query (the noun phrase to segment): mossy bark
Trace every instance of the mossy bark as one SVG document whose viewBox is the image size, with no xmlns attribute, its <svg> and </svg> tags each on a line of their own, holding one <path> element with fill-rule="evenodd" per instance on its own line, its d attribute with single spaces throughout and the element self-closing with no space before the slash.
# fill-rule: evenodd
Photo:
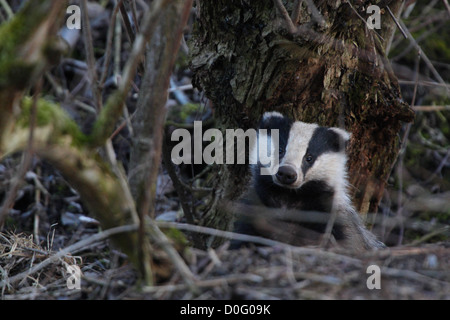
<svg viewBox="0 0 450 320">
<path fill-rule="evenodd" d="M 287 31 L 271 0 L 256 1 L 244 0 L 206 0 L 200 2 L 194 36 L 190 44 L 192 53 L 191 66 L 194 73 L 194 84 L 203 90 L 214 105 L 215 115 L 222 128 L 243 128 L 254 127 L 264 111 L 275 110 L 302 121 L 319 123 L 321 125 L 345 127 L 352 135 L 349 151 L 349 175 L 356 206 L 363 213 L 376 210 L 381 194 L 399 150 L 398 134 L 403 122 L 413 120 L 413 112 L 402 100 L 396 79 L 391 70 L 384 49 L 393 30 L 393 21 L 386 13 L 381 16 L 383 39 L 365 25 L 367 1 L 361 1 L 352 7 L 347 3 L 339 1 L 313 1 L 327 24 L 321 25 L 314 22 L 304 0 L 300 10 L 298 31 L 294 34 Z M 220 177 L 219 204 L 206 213 L 202 224 L 223 229 L 229 228 L 231 219 L 228 212 L 223 215 L 220 204 L 237 198 L 243 190 L 248 172 L 243 166 L 225 166 Z M 397 6 L 400 1 L 372 1 L 372 4 Z M 295 1 L 284 1 L 287 11 L 292 12 Z"/>
<path fill-rule="evenodd" d="M 5 134 L 12 128 L 14 117 L 20 113 L 19 103 L 22 97 L 23 90 L 30 86 L 48 65 L 49 58 L 46 54 L 45 48 L 57 47 L 56 32 L 60 25 L 63 10 L 67 1 L 55 1 L 47 0 L 45 1 L 29 1 L 25 4 L 20 12 L 15 15 L 11 21 L 2 25 L 0 29 L 0 143 L 6 138 Z"/>
<path fill-rule="evenodd" d="M 37 105 L 36 125 L 34 129 L 33 149 L 39 157 L 46 160 L 56 168 L 79 193 L 83 202 L 102 224 L 105 229 L 128 224 L 135 224 L 139 221 L 134 207 L 134 203 L 127 187 L 120 181 L 119 174 L 107 163 L 91 150 L 83 145 L 87 138 L 65 112 L 57 105 L 44 100 L 38 100 Z M 0 145 L 0 155 L 5 156 L 28 148 L 30 113 L 32 103 L 31 99 L 25 98 L 21 104 L 21 114 L 16 120 L 14 129 L 7 133 L 9 138 Z M 113 236 L 113 239 L 134 264 L 138 265 L 137 249 L 138 245 L 136 233 L 124 233 Z"/>
</svg>

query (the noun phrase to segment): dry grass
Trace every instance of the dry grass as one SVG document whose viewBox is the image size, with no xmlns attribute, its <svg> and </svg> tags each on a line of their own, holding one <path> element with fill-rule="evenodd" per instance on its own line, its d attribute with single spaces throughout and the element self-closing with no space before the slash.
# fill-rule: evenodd
<svg viewBox="0 0 450 320">
<path fill-rule="evenodd" d="M 32 235 L 28 235 L 21 233 L 16 234 L 12 232 L 0 233 L 0 271 L 1 275 L 0 286 L 2 290 L 2 297 L 8 299 L 34 299 L 39 296 L 40 292 L 57 289 L 64 288 L 67 275 L 65 266 L 70 265 L 76 265 L 80 263 L 81 259 L 70 254 L 60 255 L 54 263 L 50 263 L 47 261 L 54 261 L 54 252 L 47 248 L 43 248 L 34 242 Z"/>
<path fill-rule="evenodd" d="M 79 219 L 83 215 L 89 216 L 76 193 L 57 172 L 35 158 L 22 179 L 16 179 L 21 170 L 20 159 L 16 156 L 5 159 L 0 163 L 0 197 L 2 206 L 5 194 L 15 201 L 7 209 L 9 215 L 0 237 L 0 299 L 361 299 L 450 299 L 449 185 L 448 174 L 450 159 L 448 149 L 448 135 L 443 135 L 441 128 L 449 123 L 448 108 L 445 93 L 450 78 L 448 62 L 439 64 L 445 84 L 436 82 L 425 68 L 405 67 L 403 59 L 395 58 L 394 69 L 403 87 L 403 96 L 407 102 L 415 101 L 418 119 L 405 139 L 406 149 L 391 177 L 374 230 L 392 247 L 386 250 L 357 255 L 336 249 L 304 248 L 294 247 L 268 241 L 248 248 L 229 250 L 226 244 L 218 249 L 205 251 L 186 246 L 183 256 L 195 279 L 195 289 L 188 288 L 179 273 L 162 266 L 157 286 L 140 288 L 137 283 L 137 273 L 127 261 L 127 257 L 113 248 L 107 239 L 113 232 L 131 232 L 135 226 L 124 226 L 120 229 L 100 231 L 98 223 Z M 74 58 L 63 59 L 53 71 L 46 74 L 44 92 L 56 99 L 84 130 L 89 130 L 95 110 L 91 105 L 92 94 L 87 75 L 88 64 L 83 60 L 84 47 L 80 36 L 74 40 Z M 97 66 L 105 96 L 114 89 L 120 67 L 125 62 L 129 45 L 124 29 L 122 35 L 108 25 L 117 9 L 99 7 L 94 1 L 89 3 L 98 13 L 91 16 L 92 37 L 97 54 Z M 189 82 L 190 73 L 185 66 L 178 66 L 172 78 L 174 84 L 168 105 L 182 104 L 182 99 L 199 105 L 203 103 Z M 179 203 L 168 175 L 162 172 L 159 176 L 157 214 L 173 213 L 179 222 Z M 426 31 L 429 25 L 435 32 L 449 29 L 439 18 L 441 14 L 448 15 L 448 11 L 428 7 L 422 14 L 409 20 L 406 26 L 411 32 Z M 127 115 L 114 135 L 114 145 L 118 158 L 126 168 L 130 139 L 130 119 Z M 377 264 L 381 269 L 381 290 L 367 289 L 367 266 Z M 66 266 L 75 264 L 81 268 L 81 290 L 72 290 L 67 287 L 68 274 Z M 139 89 L 136 83 L 127 102 L 128 110 L 132 118 Z M 394 39 L 392 47 L 400 53 L 408 44 L 402 46 L 402 35 L 398 34 Z M 113 45 L 113 36 L 123 40 Z M 18 8 L 21 1 L 13 1 Z M 408 50 L 416 54 L 412 45 Z M 12 185 L 18 188 L 12 193 Z"/>
</svg>

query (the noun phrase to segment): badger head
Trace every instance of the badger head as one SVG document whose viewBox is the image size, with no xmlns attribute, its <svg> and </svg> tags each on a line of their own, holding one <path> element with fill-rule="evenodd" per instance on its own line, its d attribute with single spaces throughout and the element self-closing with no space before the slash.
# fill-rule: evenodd
<svg viewBox="0 0 450 320">
<path fill-rule="evenodd" d="M 349 133 L 342 129 L 333 127 L 324 127 L 299 121 L 293 121 L 277 112 L 269 112 L 264 114 L 260 123 L 260 129 L 267 129 L 269 139 L 274 136 L 269 133 L 274 129 L 278 129 L 278 150 L 275 151 L 276 141 L 269 142 L 272 147 L 269 153 L 274 160 L 278 155 L 278 160 L 279 166 L 272 171 L 272 175 L 273 183 L 281 187 L 292 189 L 300 189 L 306 182 L 315 181 L 325 183 L 332 188 L 343 187 L 346 182 L 346 160 L 345 147 L 350 137 Z M 259 133 L 258 140 L 261 140 L 261 133 Z"/>
</svg>

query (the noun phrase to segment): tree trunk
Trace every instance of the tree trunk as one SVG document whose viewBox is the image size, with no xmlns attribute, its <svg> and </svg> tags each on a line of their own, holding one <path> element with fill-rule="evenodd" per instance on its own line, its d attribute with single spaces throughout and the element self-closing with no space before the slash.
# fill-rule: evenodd
<svg viewBox="0 0 450 320">
<path fill-rule="evenodd" d="M 394 22 L 385 8 L 386 4 L 396 13 L 400 12 L 401 1 L 375 1 L 382 9 L 381 30 L 368 30 L 365 21 L 369 16 L 365 11 L 370 1 L 360 1 L 353 5 L 339 1 L 304 1 L 299 7 L 298 21 L 295 31 L 289 30 L 287 21 L 271 0 L 206 0 L 197 2 L 198 18 L 191 46 L 191 66 L 194 73 L 194 84 L 204 91 L 213 104 L 216 118 L 222 128 L 245 128 L 254 127 L 264 111 L 275 110 L 302 121 L 317 123 L 321 125 L 344 127 L 353 134 L 349 148 L 349 177 L 356 208 L 362 213 L 376 210 L 391 169 L 397 157 L 400 145 L 398 135 L 403 122 L 413 120 L 413 111 L 402 101 L 396 78 L 393 74 L 384 51 L 392 36 Z M 238 197 L 244 188 L 248 171 L 245 166 L 225 165 L 217 183 L 219 189 L 215 191 L 218 201 L 204 214 L 201 224 L 222 229 L 230 228 L 232 219 L 230 213 L 221 210 L 223 204 Z M 293 16 L 297 1 L 283 1 L 285 8 Z"/>
</svg>

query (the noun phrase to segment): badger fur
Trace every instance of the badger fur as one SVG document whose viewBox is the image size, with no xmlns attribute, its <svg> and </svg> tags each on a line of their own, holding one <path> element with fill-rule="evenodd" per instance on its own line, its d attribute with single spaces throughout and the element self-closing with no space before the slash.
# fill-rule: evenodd
<svg viewBox="0 0 450 320">
<path fill-rule="evenodd" d="M 270 150 L 264 150 L 269 154 L 279 153 L 279 166 L 273 170 L 272 175 L 262 175 L 260 170 L 263 165 L 256 159 L 253 168 L 252 189 L 259 201 L 265 208 L 274 208 L 275 215 L 284 211 L 302 213 L 306 212 L 314 217 L 321 217 L 326 216 L 324 220 L 303 222 L 281 221 L 276 219 L 272 221 L 265 219 L 253 219 L 251 232 L 293 244 L 306 244 L 317 243 L 322 237 L 332 216 L 334 218 L 332 226 L 331 233 L 338 244 L 357 251 L 384 247 L 384 244 L 377 240 L 373 234 L 366 229 L 359 215 L 354 208 L 348 195 L 347 162 L 345 147 L 350 138 L 350 134 L 341 128 L 329 128 L 298 121 L 293 121 L 277 112 L 264 113 L 259 129 L 267 129 L 267 137 L 270 142 Z M 270 131 L 277 128 L 279 133 L 278 150 L 274 148 L 277 144 L 270 140 Z M 256 145 L 253 149 L 251 157 L 258 158 Z M 263 131 L 259 130 L 259 141 L 262 137 Z"/>
</svg>

